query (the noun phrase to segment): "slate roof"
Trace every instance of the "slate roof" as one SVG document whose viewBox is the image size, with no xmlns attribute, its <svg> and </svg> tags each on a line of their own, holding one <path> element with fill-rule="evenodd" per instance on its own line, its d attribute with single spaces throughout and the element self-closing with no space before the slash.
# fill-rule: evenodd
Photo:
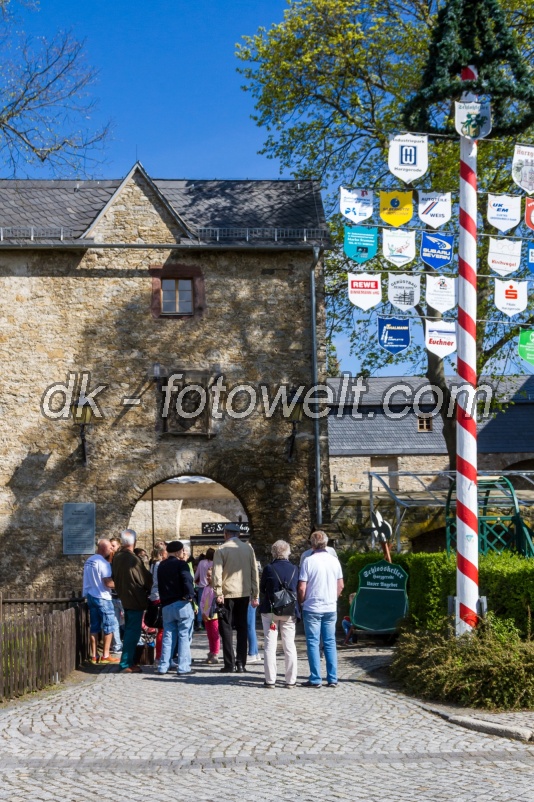
<svg viewBox="0 0 534 802">
<path fill-rule="evenodd" d="M 44 228 L 59 227 L 71 229 L 74 237 L 80 237 L 120 185 L 121 181 L 31 180 L 18 180 L 0 179 L 0 227 L 40 227 Z"/>
<path fill-rule="evenodd" d="M 320 194 L 312 181 L 236 180 L 231 181 L 203 180 L 173 180 L 155 179 L 154 183 L 175 209 L 191 226 L 202 228 L 215 227 L 267 227 L 314 229 L 326 227 L 325 219 Z"/>
<path fill-rule="evenodd" d="M 339 388 L 342 380 L 332 378 L 327 382 L 337 394 L 337 403 L 332 405 L 328 419 L 330 456 L 447 454 L 442 433 L 442 421 L 440 416 L 433 417 L 433 431 L 418 433 L 416 415 L 412 408 L 403 419 L 392 419 L 386 416 L 382 403 L 385 392 L 393 385 L 400 382 L 407 384 L 415 391 L 428 381 L 418 377 L 388 377 L 368 380 L 369 392 L 361 396 L 361 420 L 351 416 L 351 406 L 339 407 Z M 480 453 L 519 453 L 534 452 L 534 376 L 506 376 L 496 384 L 499 397 L 511 399 L 515 402 L 504 411 L 479 424 L 478 449 Z M 400 411 L 407 403 L 406 394 L 393 396 L 389 407 L 394 411 Z M 425 398 L 423 394 L 421 401 L 424 410 Z M 402 406 L 393 406 L 396 399 Z"/>
<path fill-rule="evenodd" d="M 365 406 L 381 404 L 387 392 L 396 386 L 408 386 L 413 395 L 422 387 L 429 384 L 427 377 L 399 376 L 367 378 L 363 380 L 367 388 L 359 397 L 361 403 Z M 497 397 L 502 400 L 513 400 L 518 403 L 523 401 L 534 400 L 534 376 L 508 375 L 497 379 L 480 377 L 479 384 L 488 384 L 493 387 Z M 334 404 L 339 405 L 342 394 L 347 405 L 352 405 L 354 396 L 350 394 L 359 377 L 351 377 L 343 385 L 343 377 L 328 378 L 327 382 L 334 394 Z M 400 389 L 391 395 L 391 402 L 405 404 L 407 391 Z M 449 387 L 463 384 L 458 376 L 448 376 L 447 380 Z M 434 403 L 431 391 L 424 393 L 420 397 L 422 403 Z M 347 389 L 343 394 L 344 385 Z"/>
<path fill-rule="evenodd" d="M 232 239 L 249 241 L 249 229 L 255 229 L 250 234 L 250 241 L 269 239 L 278 244 L 290 244 L 292 240 L 320 240 L 328 246 L 329 241 L 320 191 L 313 181 L 279 180 L 229 180 L 151 179 L 140 165 L 136 165 L 132 172 L 137 168 L 147 177 L 186 224 L 189 230 L 200 240 L 228 241 Z M 22 240 L 30 238 L 29 229 L 33 227 L 37 237 L 53 236 L 50 229 L 65 229 L 65 238 L 71 240 L 81 237 L 119 188 L 123 180 L 20 180 L 0 179 L 0 226 L 4 240 Z M 273 234 L 275 229 L 285 230 L 285 234 Z M 219 229 L 216 233 L 205 229 Z"/>
</svg>

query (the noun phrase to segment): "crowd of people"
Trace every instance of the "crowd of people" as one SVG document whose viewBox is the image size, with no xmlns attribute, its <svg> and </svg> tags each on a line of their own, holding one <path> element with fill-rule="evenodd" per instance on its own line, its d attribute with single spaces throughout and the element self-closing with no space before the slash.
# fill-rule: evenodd
<svg viewBox="0 0 534 802">
<path fill-rule="evenodd" d="M 116 663 L 122 673 L 141 673 L 140 650 L 147 635 L 155 645 L 156 673 L 161 676 L 174 669 L 180 678 L 196 673 L 192 667 L 191 644 L 195 629 L 205 628 L 209 647 L 206 665 L 219 664 L 222 649 L 221 673 L 245 674 L 247 663 L 261 661 L 256 632 L 256 612 L 260 612 L 264 638 L 264 688 L 275 689 L 277 679 L 277 641 L 280 633 L 285 665 L 284 678 L 285 688 L 295 688 L 297 681 L 296 623 L 303 619 L 310 678 L 301 685 L 310 688 L 322 688 L 321 649 L 325 658 L 327 687 L 335 688 L 338 682 L 336 637 L 337 603 L 343 588 L 342 570 L 335 551 L 329 546 L 327 534 L 319 529 L 310 536 L 311 548 L 302 554 L 298 567 L 290 561 L 290 544 L 283 540 L 276 541 L 271 548 L 272 560 L 261 573 L 252 546 L 240 539 L 238 525 L 226 524 L 223 544 L 217 549 L 208 549 L 195 566 L 188 549 L 178 540 L 156 543 L 151 559 L 145 550 L 136 547 L 136 532 L 125 529 L 119 538 L 98 540 L 96 551 L 84 564 L 83 591 L 89 607 L 92 663 L 103 665 Z M 100 656 L 98 652 L 99 638 L 102 644 Z"/>
</svg>

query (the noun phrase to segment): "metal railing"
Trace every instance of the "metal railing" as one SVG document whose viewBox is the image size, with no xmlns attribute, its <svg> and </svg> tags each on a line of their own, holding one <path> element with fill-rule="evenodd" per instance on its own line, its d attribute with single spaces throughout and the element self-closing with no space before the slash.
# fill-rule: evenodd
<svg viewBox="0 0 534 802">
<path fill-rule="evenodd" d="M 218 242 L 222 240 L 243 240 L 248 242 L 252 240 L 260 240 L 277 242 L 288 240 L 309 241 L 327 241 L 330 235 L 328 229 L 310 228 L 299 229 L 287 228 L 257 227 L 225 228 L 209 227 L 196 229 L 197 236 L 201 241 L 212 240 Z"/>
<path fill-rule="evenodd" d="M 60 227 L 24 226 L 18 227 L 0 227 L 0 242 L 5 240 L 22 239 L 33 241 L 37 239 L 50 239 L 62 241 L 65 239 L 73 239 L 77 237 L 73 230 L 68 228 Z"/>
</svg>

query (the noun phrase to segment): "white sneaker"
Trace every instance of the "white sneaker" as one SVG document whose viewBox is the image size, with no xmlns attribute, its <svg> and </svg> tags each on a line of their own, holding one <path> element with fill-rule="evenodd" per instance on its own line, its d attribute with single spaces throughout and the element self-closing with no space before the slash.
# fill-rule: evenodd
<svg viewBox="0 0 534 802">
<path fill-rule="evenodd" d="M 247 656 L 247 664 L 252 663 L 258 663 L 262 662 L 262 658 L 259 654 L 251 656 Z"/>
</svg>

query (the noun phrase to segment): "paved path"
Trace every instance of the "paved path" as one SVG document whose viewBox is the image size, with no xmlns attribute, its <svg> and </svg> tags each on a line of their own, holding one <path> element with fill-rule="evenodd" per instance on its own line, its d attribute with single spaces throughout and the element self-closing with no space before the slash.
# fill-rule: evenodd
<svg viewBox="0 0 534 802">
<path fill-rule="evenodd" d="M 141 675 L 121 675 L 107 669 L 89 681 L 46 696 L 19 702 L 0 711 L 0 799 L 15 802 L 129 802 L 133 800 L 156 802 L 327 802 L 363 800 L 367 802 L 468 802 L 532 802 L 534 782 L 534 746 L 454 727 L 396 693 L 356 681 L 363 666 L 379 665 L 384 656 L 370 649 L 356 659 L 341 654 L 342 681 L 337 689 L 264 690 L 262 668 L 253 666 L 246 675 L 222 676 L 216 667 L 204 666 L 191 678 L 156 677 L 150 668 Z M 205 654 L 205 635 L 195 636 L 194 651 L 199 658 Z M 306 662 L 300 659 L 300 676 L 305 679 Z"/>
</svg>

